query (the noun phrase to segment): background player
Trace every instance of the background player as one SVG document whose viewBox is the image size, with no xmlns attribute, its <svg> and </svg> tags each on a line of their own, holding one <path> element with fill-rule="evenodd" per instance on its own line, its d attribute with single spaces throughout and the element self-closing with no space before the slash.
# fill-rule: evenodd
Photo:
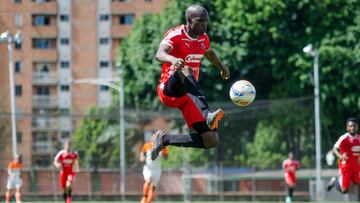
<svg viewBox="0 0 360 203">
<path fill-rule="evenodd" d="M 143 186 L 143 196 L 141 200 L 141 203 L 151 203 L 153 200 L 155 196 L 155 191 L 160 179 L 161 175 L 161 159 L 151 160 L 151 151 L 154 146 L 154 143 L 156 139 L 156 134 L 154 133 L 151 138 L 151 140 L 143 145 L 141 151 L 140 156 L 140 160 L 141 162 L 145 162 L 145 164 L 143 168 L 143 174 L 145 182 Z M 168 148 L 164 147 L 166 148 L 163 148 L 159 155 L 165 158 L 167 158 L 168 154 Z"/>
<path fill-rule="evenodd" d="M 156 158 L 162 147 L 169 145 L 198 148 L 210 148 L 215 147 L 218 143 L 218 136 L 214 129 L 218 128 L 218 122 L 223 116 L 224 112 L 220 109 L 213 112 L 209 112 L 209 108 L 202 91 L 197 81 L 200 67 L 203 56 L 219 69 L 223 79 L 229 79 L 230 75 L 229 70 L 220 60 L 216 54 L 211 48 L 209 39 L 206 33 L 208 21 L 208 12 L 202 6 L 196 5 L 191 5 L 186 10 L 186 25 L 181 25 L 169 30 L 160 44 L 156 54 L 156 58 L 163 63 L 160 81 L 157 90 L 161 102 L 166 106 L 179 109 L 182 113 L 186 121 L 189 128 L 197 132 L 189 135 L 169 135 L 162 131 L 157 133 L 158 137 L 152 155 L 153 160 Z"/>
<path fill-rule="evenodd" d="M 285 182 L 288 188 L 288 194 L 286 198 L 286 202 L 291 202 L 293 197 L 293 192 L 296 185 L 296 171 L 299 169 L 300 165 L 298 161 L 296 160 L 294 160 L 293 153 L 291 152 L 289 152 L 288 156 L 289 157 L 282 162 L 282 167 L 285 173 L 284 174 Z"/>
<path fill-rule="evenodd" d="M 6 203 L 10 202 L 11 196 L 11 190 L 15 189 L 15 195 L 16 201 L 17 203 L 21 203 L 21 196 L 20 189 L 22 185 L 22 180 L 20 176 L 21 174 L 22 164 L 22 160 L 21 155 L 17 154 L 14 159 L 13 161 L 8 164 L 8 178 L 7 180 L 5 200 Z"/>
<path fill-rule="evenodd" d="M 62 187 L 63 191 L 63 195 L 65 202 L 66 203 L 71 203 L 72 201 L 72 183 L 74 179 L 75 174 L 73 171 L 73 167 L 75 164 L 75 171 L 79 173 L 79 166 L 78 155 L 77 153 L 72 151 L 71 148 L 71 144 L 69 141 L 65 141 L 67 142 L 64 142 L 64 146 L 63 150 L 59 151 L 55 157 L 53 164 L 57 168 L 63 167 L 60 173 L 60 186 Z"/>
<path fill-rule="evenodd" d="M 356 184 L 360 184 L 360 175 L 359 177 L 360 171 L 359 161 L 360 149 L 360 136 L 357 132 L 358 128 L 358 122 L 356 118 L 348 118 L 346 124 L 347 133 L 341 136 L 334 145 L 333 150 L 334 154 L 338 157 L 339 160 L 338 164 L 339 170 L 339 175 L 338 179 L 334 177 L 331 179 L 326 189 L 329 191 L 334 187 L 340 192 L 344 194 L 349 193 L 350 185 L 351 181 Z"/>
</svg>

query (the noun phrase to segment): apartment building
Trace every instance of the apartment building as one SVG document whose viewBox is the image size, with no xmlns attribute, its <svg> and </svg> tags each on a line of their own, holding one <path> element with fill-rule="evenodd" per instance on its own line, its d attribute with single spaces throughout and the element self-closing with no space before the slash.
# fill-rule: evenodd
<svg viewBox="0 0 360 203">
<path fill-rule="evenodd" d="M 8 30 L 13 34 L 20 30 L 24 36 L 24 43 L 14 45 L 15 95 L 16 99 L 18 150 L 23 156 L 25 166 L 49 167 L 54 155 L 54 149 L 65 139 L 71 136 L 76 124 L 76 119 L 69 116 L 70 112 L 80 114 L 86 112 L 91 106 L 106 107 L 111 104 L 111 93 L 107 86 L 79 85 L 72 85 L 72 78 L 87 78 L 110 77 L 114 75 L 115 71 L 114 63 L 121 40 L 131 29 L 135 19 L 146 13 L 161 12 L 168 0 L 0 0 L 0 33 Z M 9 79 L 7 43 L 0 43 L 0 112 L 6 116 L 10 112 Z M 12 157 L 12 151 L 10 119 L 8 115 L 8 130 L 1 132 L 3 136 L 0 154 L 0 165 L 4 166 Z"/>
</svg>

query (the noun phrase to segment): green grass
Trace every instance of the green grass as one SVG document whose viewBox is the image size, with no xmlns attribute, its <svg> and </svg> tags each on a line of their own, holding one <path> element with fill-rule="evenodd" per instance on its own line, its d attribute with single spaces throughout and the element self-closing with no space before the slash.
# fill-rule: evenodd
<svg viewBox="0 0 360 203">
<path fill-rule="evenodd" d="M 222 201 L 224 202 L 216 201 L 195 201 L 190 203 L 239 203 L 238 201 Z M 109 203 L 122 202 L 120 201 L 106 201 L 108 202 L 102 201 L 73 201 L 73 203 Z M 182 201 L 154 201 L 154 203 L 185 203 Z M 267 202 L 263 201 L 259 202 L 243 201 L 241 203 L 249 202 L 250 203 L 279 203 L 282 201 L 274 202 Z M 54 202 L 46 202 L 40 201 L 38 202 L 33 202 L 36 203 L 63 203 L 62 201 Z M 123 202 L 130 203 L 139 203 L 139 201 L 125 201 Z M 344 203 L 343 201 L 341 202 L 333 202 L 325 201 L 327 202 L 322 202 L 324 203 Z M 295 203 L 316 203 L 314 202 L 292 202 Z M 347 202 L 350 203 L 356 203 L 354 202 Z M 315 202 L 317 203 L 321 203 L 321 202 Z M 24 203 L 26 203 L 25 201 Z"/>
</svg>

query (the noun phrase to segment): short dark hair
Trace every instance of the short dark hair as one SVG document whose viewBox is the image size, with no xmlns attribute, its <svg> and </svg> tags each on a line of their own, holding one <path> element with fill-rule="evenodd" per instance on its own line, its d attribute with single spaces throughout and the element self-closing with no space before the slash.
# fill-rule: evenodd
<svg viewBox="0 0 360 203">
<path fill-rule="evenodd" d="M 356 118 L 354 117 L 350 117 L 348 118 L 346 123 L 353 122 L 357 124 L 358 124 L 358 122 Z"/>
</svg>

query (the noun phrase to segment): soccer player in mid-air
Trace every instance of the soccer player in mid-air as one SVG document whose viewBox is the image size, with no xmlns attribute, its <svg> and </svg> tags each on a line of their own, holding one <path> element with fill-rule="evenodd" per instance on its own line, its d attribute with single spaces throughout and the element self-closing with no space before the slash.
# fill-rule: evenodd
<svg viewBox="0 0 360 203">
<path fill-rule="evenodd" d="M 63 195 L 65 202 L 66 203 L 71 203 L 72 201 L 72 183 L 74 179 L 75 174 L 73 170 L 74 165 L 75 167 L 75 172 L 79 172 L 79 167 L 78 154 L 75 152 L 71 150 L 71 144 L 68 140 L 64 142 L 63 150 L 59 151 L 55 157 L 53 163 L 56 168 L 60 168 L 61 167 L 62 169 L 60 173 L 60 185 L 63 190 Z"/>
<path fill-rule="evenodd" d="M 230 75 L 229 69 L 223 64 L 211 47 L 209 38 L 206 33 L 208 21 L 208 12 L 204 7 L 197 5 L 191 5 L 186 10 L 185 16 L 186 18 L 186 25 L 181 25 L 167 31 L 157 50 L 156 57 L 159 61 L 163 62 L 162 68 L 162 72 L 157 90 L 161 102 L 166 106 L 179 109 L 182 113 L 185 120 L 189 128 L 196 131 L 188 135 L 175 135 L 167 134 L 163 131 L 157 131 L 157 137 L 155 145 L 151 155 L 154 161 L 162 148 L 168 145 L 197 148 L 212 148 L 218 145 L 218 135 L 216 131 L 219 120 L 223 117 L 224 113 L 222 108 L 210 113 L 209 108 L 198 82 L 199 72 L 200 67 L 203 56 L 218 68 L 223 79 L 229 79 Z"/>
<path fill-rule="evenodd" d="M 22 160 L 21 155 L 17 154 L 16 155 L 13 161 L 8 164 L 8 176 L 6 188 L 5 201 L 7 203 L 9 203 L 11 198 L 11 190 L 15 189 L 15 195 L 16 203 L 21 203 L 21 194 L 20 189 L 22 185 L 21 173 L 22 165 Z"/>
<path fill-rule="evenodd" d="M 329 192 L 334 187 L 340 192 L 344 194 L 349 193 L 350 185 L 351 181 L 359 186 L 360 182 L 360 167 L 359 163 L 360 149 L 360 136 L 357 132 L 358 128 L 358 122 L 356 118 L 351 117 L 347 119 L 346 125 L 347 133 L 341 136 L 334 145 L 333 150 L 334 154 L 338 157 L 339 177 L 337 178 L 333 177 L 328 184 L 327 189 Z"/>
<path fill-rule="evenodd" d="M 162 170 L 161 167 L 161 159 L 151 160 L 151 151 L 154 145 L 156 138 L 156 134 L 154 133 L 151 138 L 151 141 L 148 142 L 143 145 L 141 149 L 140 160 L 141 162 L 145 162 L 143 169 L 143 174 L 145 182 L 144 181 L 143 190 L 143 196 L 141 200 L 141 203 L 151 203 L 153 200 L 155 196 L 155 192 L 159 182 L 161 175 Z M 161 151 L 159 155 L 160 156 L 164 158 L 168 158 L 168 148 L 166 147 L 161 150 Z"/>
<path fill-rule="evenodd" d="M 289 157 L 282 162 L 282 167 L 284 171 L 284 174 L 285 182 L 288 188 L 288 193 L 286 197 L 286 202 L 289 203 L 292 201 L 293 197 L 293 192 L 297 181 L 295 172 L 299 169 L 300 165 L 298 161 L 294 159 L 293 154 L 292 152 L 289 152 L 288 156 Z"/>
</svg>

